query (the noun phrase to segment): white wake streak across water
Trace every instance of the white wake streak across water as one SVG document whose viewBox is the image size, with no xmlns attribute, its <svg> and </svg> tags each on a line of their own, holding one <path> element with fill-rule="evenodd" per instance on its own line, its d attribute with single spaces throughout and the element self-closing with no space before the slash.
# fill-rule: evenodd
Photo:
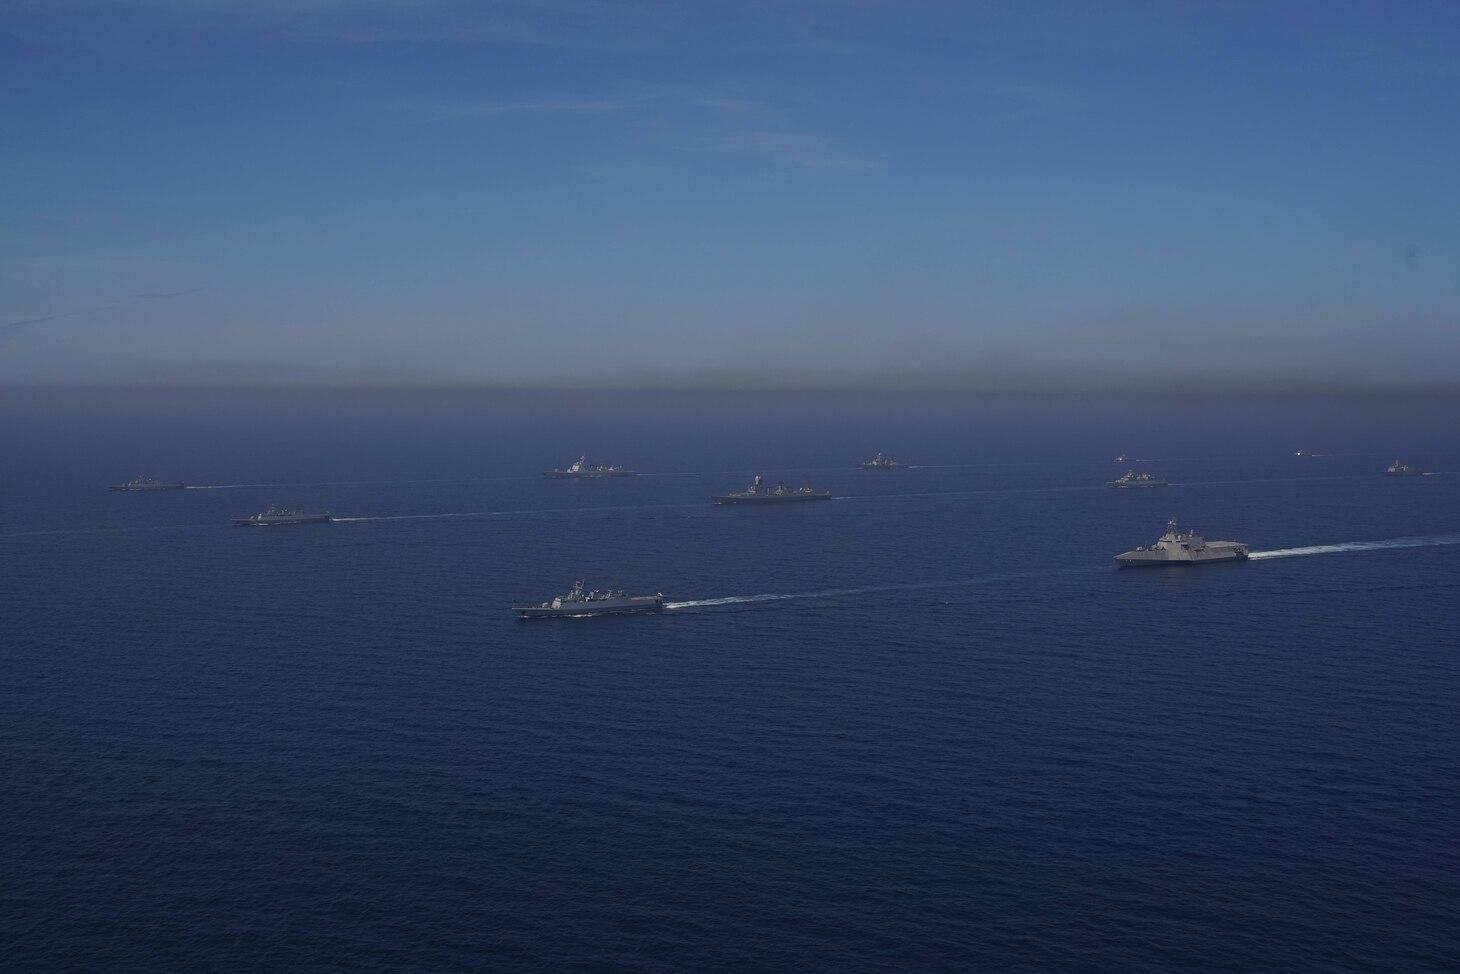
<svg viewBox="0 0 1460 974">
<path fill-rule="evenodd" d="M 956 588 L 1024 577 L 1077 574 L 1105 570 L 1106 566 L 1086 566 L 1038 572 L 1015 573 L 926 582 L 899 583 L 849 588 L 830 589 L 797 593 L 768 593 L 663 603 L 665 609 L 693 608 L 789 600 L 831 598 L 901 591 L 911 591 Z"/>
<path fill-rule="evenodd" d="M 1337 553 L 1452 545 L 1460 544 L 1460 532 L 1441 535 L 1419 536 L 1373 541 L 1359 541 L 1250 552 L 1249 559 L 1253 560 Z"/>
</svg>

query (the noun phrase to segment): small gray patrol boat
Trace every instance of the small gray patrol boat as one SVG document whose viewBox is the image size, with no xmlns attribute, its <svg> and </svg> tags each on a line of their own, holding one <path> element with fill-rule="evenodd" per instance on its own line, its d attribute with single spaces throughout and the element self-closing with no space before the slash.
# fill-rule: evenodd
<svg viewBox="0 0 1460 974">
<path fill-rule="evenodd" d="M 1208 541 L 1194 532 L 1180 532 L 1175 517 L 1168 521 L 1165 534 L 1152 545 L 1116 555 L 1115 560 L 1120 568 L 1171 565 L 1191 565 L 1215 562 L 1247 560 L 1249 547 L 1246 543 L 1231 541 Z"/>
<path fill-rule="evenodd" d="M 308 513 L 281 508 L 272 504 L 267 511 L 247 517 L 232 518 L 231 523 L 235 526 L 282 526 L 315 523 L 328 523 L 332 516 L 328 513 Z"/>
<path fill-rule="evenodd" d="M 799 501 L 830 500 L 832 496 L 830 491 L 814 489 L 809 487 L 789 488 L 780 483 L 773 487 L 765 486 L 762 475 L 756 474 L 751 485 L 744 490 L 720 495 L 713 495 L 711 499 L 714 504 L 742 504 L 775 503 Z"/>
<path fill-rule="evenodd" d="M 601 615 L 656 612 L 662 609 L 664 600 L 662 594 L 631 596 L 620 590 L 584 591 L 584 581 L 578 579 L 570 592 L 538 605 L 513 605 L 512 609 L 521 619 L 593 617 Z"/>
</svg>

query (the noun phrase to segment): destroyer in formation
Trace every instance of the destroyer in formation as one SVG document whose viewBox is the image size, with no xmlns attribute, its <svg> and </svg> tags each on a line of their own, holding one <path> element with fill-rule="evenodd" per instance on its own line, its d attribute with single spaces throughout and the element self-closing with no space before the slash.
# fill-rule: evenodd
<svg viewBox="0 0 1460 974">
<path fill-rule="evenodd" d="M 555 479 L 581 479 L 637 476 L 637 471 L 627 469 L 623 467 L 598 464 L 588 464 L 585 454 L 565 469 L 554 469 L 543 473 L 544 477 Z"/>
<path fill-rule="evenodd" d="M 885 457 L 879 452 L 872 460 L 859 464 L 857 469 L 872 470 L 883 470 L 906 469 L 910 466 L 890 456 Z"/>
<path fill-rule="evenodd" d="M 1180 532 L 1175 517 L 1168 521 L 1166 531 L 1159 540 L 1148 547 L 1142 547 L 1114 556 L 1119 567 L 1130 567 L 1203 564 L 1211 562 L 1238 561 L 1248 559 L 1248 544 L 1234 541 L 1208 541 L 1194 532 Z"/>
<path fill-rule="evenodd" d="M 281 508 L 272 504 L 267 511 L 247 517 L 231 518 L 233 526 L 279 526 L 328 522 L 332 519 L 330 513 L 308 513 Z"/>
<path fill-rule="evenodd" d="M 109 489 L 116 491 L 141 491 L 174 490 L 184 489 L 187 485 L 177 482 L 170 482 L 144 476 L 140 476 L 123 484 L 110 485 Z"/>
<path fill-rule="evenodd" d="M 1422 469 L 1405 464 L 1396 459 L 1384 472 L 1385 476 L 1401 477 L 1410 476 L 1422 476 L 1426 474 Z"/>
<path fill-rule="evenodd" d="M 1145 472 L 1138 473 L 1134 470 L 1130 470 L 1114 481 L 1109 482 L 1109 486 L 1113 488 L 1133 488 L 1167 486 L 1168 482 Z"/>
<path fill-rule="evenodd" d="M 513 606 L 512 610 L 522 619 L 553 618 L 569 617 L 573 618 L 615 614 L 656 612 L 663 608 L 663 593 L 631 596 L 620 590 L 584 591 L 584 581 L 575 581 L 572 591 L 568 593 L 538 605 Z"/>
<path fill-rule="evenodd" d="M 732 492 L 722 495 L 712 495 L 712 502 L 716 504 L 777 503 L 799 501 L 828 500 L 832 498 L 830 491 L 813 489 L 809 487 L 789 488 L 780 483 L 773 487 L 766 487 L 761 475 L 757 474 L 749 487 L 742 491 Z"/>
</svg>

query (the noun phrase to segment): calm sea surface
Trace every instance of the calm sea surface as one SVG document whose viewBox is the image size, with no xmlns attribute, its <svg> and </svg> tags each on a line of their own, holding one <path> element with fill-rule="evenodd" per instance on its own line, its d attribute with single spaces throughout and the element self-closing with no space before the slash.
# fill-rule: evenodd
<svg viewBox="0 0 1460 974">
<path fill-rule="evenodd" d="M 73 393 L 0 394 L 0 946 L 10 971 L 1455 971 L 1460 949 L 1460 413 L 1453 401 L 1185 403 L 837 396 Z M 1258 554 L 1247 564 L 1116 572 L 1111 555 L 1155 540 L 1171 515 L 1211 538 L 1247 541 Z M 563 593 L 575 581 L 663 594 L 673 607 L 656 616 L 518 623 L 506 606 Z M 833 490 L 833 502 L 756 509 L 712 507 L 709 495 L 743 487 L 754 475 Z M 241 531 L 227 522 L 275 503 L 335 514 L 330 525 Z M 580 455 L 641 470 L 633 480 L 547 481 L 537 474 Z M 1132 466 L 1172 480 L 1166 489 L 1115 492 L 1103 484 Z M 104 487 L 144 474 L 208 488 L 120 494 Z M 894 473 L 852 469 L 879 450 L 917 465 Z M 1395 457 L 1436 472 L 1410 480 L 1379 476 Z"/>
</svg>

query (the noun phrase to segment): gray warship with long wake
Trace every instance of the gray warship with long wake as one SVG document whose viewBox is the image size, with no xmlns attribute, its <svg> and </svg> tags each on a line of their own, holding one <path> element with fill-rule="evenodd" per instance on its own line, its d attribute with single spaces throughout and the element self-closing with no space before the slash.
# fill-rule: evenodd
<svg viewBox="0 0 1460 974">
<path fill-rule="evenodd" d="M 879 452 L 870 460 L 857 465 L 858 469 L 871 470 L 884 470 L 907 469 L 909 465 L 890 456 L 885 456 Z"/>
<path fill-rule="evenodd" d="M 1397 477 L 1420 476 L 1424 476 L 1427 472 L 1419 468 L 1403 463 L 1396 459 L 1384 472 L 1385 476 Z"/>
<path fill-rule="evenodd" d="M 711 499 L 714 504 L 744 504 L 777 503 L 800 501 L 828 500 L 832 498 L 830 491 L 813 489 L 809 487 L 789 488 L 780 483 L 773 487 L 766 486 L 761 475 L 756 474 L 751 485 L 744 490 L 720 495 L 713 495 Z"/>
<path fill-rule="evenodd" d="M 537 605 L 515 605 L 511 608 L 522 619 L 591 617 L 601 615 L 656 612 L 663 608 L 663 594 L 629 596 L 623 590 L 584 591 L 584 581 L 575 581 L 572 591 L 566 594 Z"/>
<path fill-rule="evenodd" d="M 1152 545 L 1116 555 L 1115 560 L 1119 567 L 1133 567 L 1175 565 L 1191 565 L 1215 562 L 1246 560 L 1249 556 L 1247 543 L 1231 541 L 1208 541 L 1194 532 L 1180 532 L 1175 517 L 1168 521 L 1165 534 Z"/>
<path fill-rule="evenodd" d="M 565 469 L 554 469 L 543 473 L 544 477 L 552 479 L 584 479 L 637 476 L 637 472 L 620 466 L 588 464 L 585 455 L 580 457 Z"/>
</svg>

